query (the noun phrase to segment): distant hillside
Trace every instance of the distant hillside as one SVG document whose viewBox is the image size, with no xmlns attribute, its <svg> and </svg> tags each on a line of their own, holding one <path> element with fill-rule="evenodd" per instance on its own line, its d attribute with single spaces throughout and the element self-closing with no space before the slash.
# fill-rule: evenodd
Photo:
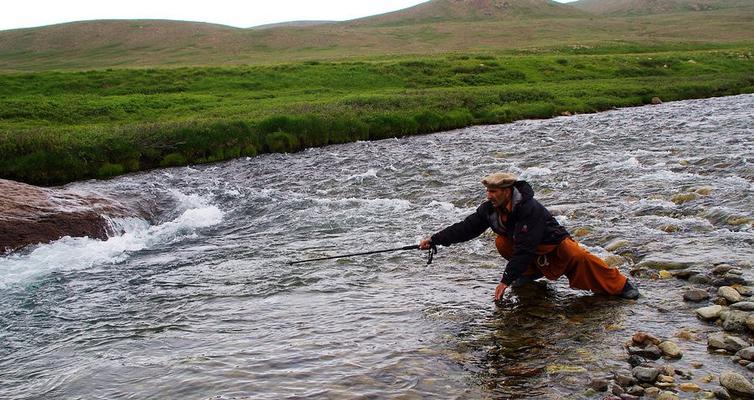
<svg viewBox="0 0 754 400">
<path fill-rule="evenodd" d="M 556 48 L 588 48 L 598 46 L 661 46 L 754 44 L 754 0 L 663 0 L 662 4 L 702 2 L 712 7 L 706 11 L 658 12 L 648 5 L 662 3 L 652 0 L 591 0 L 581 0 L 578 5 L 581 9 L 547 0 L 432 0 L 404 10 L 356 20 L 334 23 L 305 22 L 246 29 L 206 23 L 156 20 L 109 20 L 76 22 L 35 28 L 0 31 L 0 72 L 118 68 L 260 64 L 314 60 L 346 60 L 355 58 L 412 55 L 427 55 L 451 52 L 491 52 Z M 599 3 L 610 18 L 598 18 L 584 9 Z"/>
<path fill-rule="evenodd" d="M 706 11 L 739 7 L 745 7 L 754 5 L 754 1 L 750 0 L 580 0 L 568 4 L 581 10 L 595 14 L 617 16 L 645 15 L 697 11 Z"/>
<path fill-rule="evenodd" d="M 574 17 L 585 17 L 585 13 L 569 6 L 549 0 L 433 0 L 402 10 L 361 19 L 353 22 L 370 25 L 411 24 L 420 24 L 451 21 L 471 21 L 515 18 Z"/>
<path fill-rule="evenodd" d="M 320 25 L 336 23 L 339 21 L 318 21 L 291 21 L 254 26 L 249 29 L 259 29 L 282 28 L 295 28 L 316 26 Z"/>
</svg>

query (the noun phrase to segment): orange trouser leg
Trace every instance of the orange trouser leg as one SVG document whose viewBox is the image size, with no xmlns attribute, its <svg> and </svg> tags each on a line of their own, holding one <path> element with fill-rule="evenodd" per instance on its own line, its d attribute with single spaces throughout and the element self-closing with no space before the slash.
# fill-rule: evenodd
<svg viewBox="0 0 754 400">
<path fill-rule="evenodd" d="M 582 290 L 590 290 L 595 293 L 620 294 L 627 278 L 621 274 L 618 269 L 610 267 L 602 260 L 581 247 L 572 238 L 567 238 L 558 245 L 540 245 L 537 249 L 537 254 L 546 256 L 546 263 L 543 257 L 539 257 L 539 266 L 535 263 L 529 266 L 525 275 L 529 275 L 538 268 L 548 279 L 554 280 L 563 275 L 567 275 L 570 287 Z M 513 240 L 504 236 L 497 236 L 496 241 L 496 246 L 500 254 L 506 259 L 510 259 L 513 253 Z"/>
</svg>

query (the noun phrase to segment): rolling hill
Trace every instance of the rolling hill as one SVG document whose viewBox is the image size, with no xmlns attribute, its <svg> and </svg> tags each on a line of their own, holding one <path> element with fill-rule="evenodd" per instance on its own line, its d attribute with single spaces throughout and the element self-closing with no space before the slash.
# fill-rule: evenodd
<svg viewBox="0 0 754 400">
<path fill-rule="evenodd" d="M 580 0 L 575 2 L 569 3 L 572 7 L 591 13 L 601 15 L 625 16 L 638 15 L 662 14 L 671 13 L 701 11 L 707 11 L 731 8 L 751 7 L 754 2 L 750 0 Z"/>
<path fill-rule="evenodd" d="M 335 60 L 460 52 L 534 51 L 551 48 L 586 48 L 604 46 L 748 45 L 754 41 L 754 0 L 582 0 L 573 6 L 546 0 L 432 0 L 404 10 L 338 23 L 282 23 L 271 26 L 243 29 L 209 23 L 156 20 L 109 20 L 76 22 L 35 28 L 0 31 L 0 71 L 30 71 L 175 66 L 263 64 L 309 60 Z M 704 11 L 698 11 L 692 4 L 706 4 Z"/>
</svg>

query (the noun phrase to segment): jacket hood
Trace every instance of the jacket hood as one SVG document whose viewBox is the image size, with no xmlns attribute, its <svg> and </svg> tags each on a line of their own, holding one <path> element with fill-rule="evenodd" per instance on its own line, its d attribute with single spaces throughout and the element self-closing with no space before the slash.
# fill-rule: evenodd
<svg viewBox="0 0 754 400">
<path fill-rule="evenodd" d="M 534 197 L 534 193 L 533 189 L 530 184 L 526 181 L 518 181 L 514 184 L 514 188 L 518 190 L 522 197 L 521 201 L 524 201 Z"/>
</svg>

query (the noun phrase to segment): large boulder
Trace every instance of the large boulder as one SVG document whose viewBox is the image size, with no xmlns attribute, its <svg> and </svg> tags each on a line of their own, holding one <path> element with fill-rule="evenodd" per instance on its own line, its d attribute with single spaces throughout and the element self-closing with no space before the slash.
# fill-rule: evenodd
<svg viewBox="0 0 754 400">
<path fill-rule="evenodd" d="M 32 244 L 51 242 L 65 236 L 81 237 L 85 236 L 104 240 L 108 235 L 109 226 L 106 217 L 119 217 L 131 214 L 125 206 L 110 198 L 90 193 L 78 193 L 69 189 L 43 188 L 12 181 L 0 179 L 0 250 L 0 254 L 11 252 Z"/>
<path fill-rule="evenodd" d="M 719 376 L 720 384 L 728 390 L 736 394 L 749 398 L 754 398 L 754 384 L 748 379 L 741 375 L 734 372 L 726 371 Z"/>
</svg>

